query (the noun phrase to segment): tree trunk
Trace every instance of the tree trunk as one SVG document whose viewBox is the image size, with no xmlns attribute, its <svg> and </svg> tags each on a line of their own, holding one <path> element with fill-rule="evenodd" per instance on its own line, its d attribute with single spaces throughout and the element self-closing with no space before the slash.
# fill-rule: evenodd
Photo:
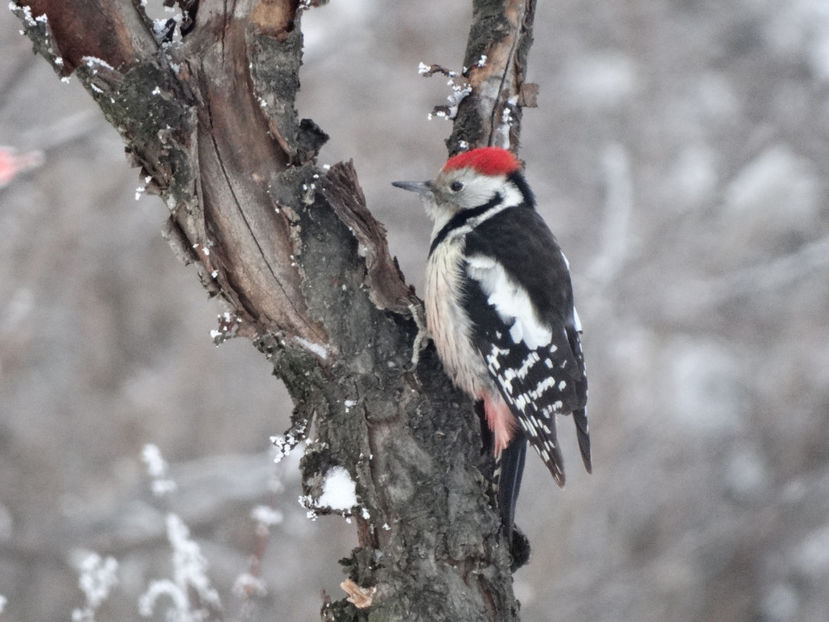
<svg viewBox="0 0 829 622">
<path fill-rule="evenodd" d="M 298 117 L 294 106 L 302 49 L 301 8 L 295 0 L 184 1 L 185 17 L 180 26 L 151 22 L 138 0 L 18 0 L 15 10 L 38 51 L 63 75 L 76 74 L 125 141 L 127 152 L 151 191 L 161 195 L 171 213 L 164 232 L 182 261 L 196 264 L 203 286 L 231 307 L 215 339 L 246 336 L 270 359 L 297 404 L 287 442 L 308 441 L 301 467 L 310 505 L 320 496 L 331 467 L 344 467 L 356 484 L 359 507 L 352 508 L 358 527 L 359 546 L 348 561 L 349 590 L 361 609 L 344 600 L 324 605 L 323 618 L 333 620 L 517 620 L 518 604 L 512 593 L 509 549 L 502 540 L 487 484 L 492 459 L 482 448 L 480 425 L 469 400 L 450 385 L 431 346 L 423 351 L 415 368 L 411 362 L 421 304 L 403 278 L 387 247 L 384 228 L 370 213 L 350 162 L 323 170 L 315 166 L 316 153 L 327 137 L 312 121 Z M 516 148 L 521 106 L 529 102 L 523 79 L 535 0 L 476 0 L 463 77 L 472 91 L 460 103 L 448 150 L 498 143 Z"/>
</svg>

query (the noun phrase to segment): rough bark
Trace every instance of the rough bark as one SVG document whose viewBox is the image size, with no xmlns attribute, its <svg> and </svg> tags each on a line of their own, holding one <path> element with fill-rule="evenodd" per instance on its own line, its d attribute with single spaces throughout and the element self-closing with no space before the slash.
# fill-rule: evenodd
<svg viewBox="0 0 829 622">
<path fill-rule="evenodd" d="M 472 92 L 460 103 L 451 136 L 446 142 L 451 155 L 461 150 L 463 143 L 473 146 L 495 145 L 516 151 L 520 132 L 521 110 L 524 106 L 534 107 L 538 85 L 525 83 L 528 52 L 532 43 L 532 27 L 535 9 L 535 0 L 474 0 L 473 5 L 473 18 L 464 59 L 465 74 Z"/>
<path fill-rule="evenodd" d="M 470 402 L 450 385 L 431 347 L 423 352 L 415 369 L 410 364 L 420 303 L 406 284 L 387 248 L 384 229 L 370 214 L 351 163 L 340 163 L 325 171 L 315 166 L 315 155 L 327 136 L 312 122 L 298 117 L 294 105 L 301 59 L 301 12 L 295 0 L 251 0 L 186 2 L 191 11 L 181 40 L 167 45 L 136 0 L 18 0 L 18 13 L 35 47 L 61 75 L 76 74 L 122 137 L 132 163 L 139 166 L 148 191 L 160 194 L 171 212 L 164 232 L 180 259 L 197 265 L 200 279 L 210 294 L 222 297 L 233 312 L 220 324 L 218 339 L 246 335 L 269 358 L 294 399 L 292 438 L 307 437 L 308 445 L 301 465 L 306 493 L 316 499 L 330 466 L 344 466 L 355 482 L 361 508 L 354 508 L 360 545 L 345 564 L 350 579 L 369 593 L 372 605 L 361 610 L 341 599 L 322 608 L 325 620 L 517 620 L 518 605 L 512 593 L 509 551 L 502 540 L 486 482 L 492 461 L 483 451 L 479 424 Z M 504 119 L 503 106 L 513 107 L 512 123 L 504 125 L 514 146 L 534 1 L 476 0 L 466 62 L 472 93 L 461 103 L 450 146 L 491 144 Z M 475 65 L 483 53 L 489 61 Z"/>
</svg>

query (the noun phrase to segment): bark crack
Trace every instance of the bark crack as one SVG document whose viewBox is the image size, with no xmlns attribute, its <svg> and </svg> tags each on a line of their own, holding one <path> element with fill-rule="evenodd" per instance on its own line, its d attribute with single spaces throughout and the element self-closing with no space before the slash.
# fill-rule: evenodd
<svg viewBox="0 0 829 622">
<path fill-rule="evenodd" d="M 209 97 L 206 100 L 206 108 L 211 124 L 210 136 L 212 147 L 232 198 L 236 210 L 241 217 L 248 232 L 256 247 L 263 262 L 267 268 L 282 296 L 288 303 L 293 312 L 298 316 L 302 317 L 301 310 L 297 308 L 292 296 L 289 295 L 281 281 L 277 275 L 255 233 L 243 209 L 234 189 L 231 176 L 226 167 L 218 144 L 212 131 L 213 119 L 213 114 Z M 267 318 L 272 321 L 275 318 Z"/>
<path fill-rule="evenodd" d="M 507 80 L 512 71 L 516 51 L 522 32 L 527 0 L 521 0 L 520 9 L 518 15 L 513 38 L 499 85 L 495 101 L 491 112 L 490 121 L 490 128 L 487 145 L 493 145 L 495 133 L 497 127 L 496 118 L 502 108 L 497 103 L 501 101 Z"/>
</svg>

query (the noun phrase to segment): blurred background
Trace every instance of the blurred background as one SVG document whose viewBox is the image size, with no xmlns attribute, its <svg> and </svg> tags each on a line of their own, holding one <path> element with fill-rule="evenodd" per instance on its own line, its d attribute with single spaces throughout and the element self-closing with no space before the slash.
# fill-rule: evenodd
<svg viewBox="0 0 829 622">
<path fill-rule="evenodd" d="M 593 0 L 547 0 L 538 4 L 528 80 L 540 84 L 539 107 L 525 111 L 520 155 L 542 212 L 570 258 L 585 335 L 595 473 L 583 474 L 568 420 L 563 422 L 568 488 L 559 491 L 535 456 L 529 461 L 516 519 L 534 545 L 532 562 L 514 576 L 524 621 L 823 621 L 829 618 L 829 97 L 829 4 L 824 0 L 736 0 L 726 3 L 680 0 L 614 3 Z M 310 521 L 300 505 L 295 456 L 274 466 L 268 436 L 285 430 L 292 405 L 266 362 L 245 340 L 214 347 L 209 335 L 223 309 L 205 296 L 192 269 L 180 265 L 159 234 L 167 210 L 159 199 L 142 195 L 137 171 L 128 169 L 121 142 L 74 78 L 63 85 L 20 34 L 18 21 L 5 10 L 0 19 L 0 163 L 15 147 L 23 172 L 0 175 L 0 592 L 7 600 L 2 621 L 66 620 L 85 603 L 77 568 L 92 550 L 117 559 L 119 582 L 97 612 L 97 620 L 138 620 L 138 599 L 152 580 L 173 574 L 163 516 L 178 512 L 203 552 L 228 619 L 318 620 L 321 589 L 340 599 L 337 563 L 356 543 L 354 526 L 332 516 Z M 420 78 L 418 62 L 461 69 L 471 9 L 468 2 L 336 0 L 302 18 L 307 42 L 299 109 L 333 136 L 320 161 L 354 158 L 371 209 L 388 227 L 390 244 L 410 282 L 420 289 L 429 225 L 417 201 L 389 186 L 391 179 L 428 179 L 444 161 L 449 124 L 426 115 L 450 93 L 443 77 Z M 158 445 L 178 490 L 154 498 L 141 453 L 147 443 Z M 262 538 L 262 506 L 277 508 L 268 537 Z M 266 592 L 245 585 L 238 577 L 259 570 Z"/>
</svg>

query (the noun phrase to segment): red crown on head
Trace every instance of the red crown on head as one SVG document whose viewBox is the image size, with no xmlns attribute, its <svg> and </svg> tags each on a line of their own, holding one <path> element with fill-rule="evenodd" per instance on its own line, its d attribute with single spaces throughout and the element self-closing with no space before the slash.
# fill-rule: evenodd
<svg viewBox="0 0 829 622">
<path fill-rule="evenodd" d="M 456 155 L 449 159 L 443 167 L 443 171 L 447 171 L 465 168 L 470 168 L 482 174 L 491 176 L 500 175 L 508 175 L 520 169 L 520 163 L 514 154 L 508 150 L 496 147 L 484 147 L 475 149 Z"/>
</svg>

